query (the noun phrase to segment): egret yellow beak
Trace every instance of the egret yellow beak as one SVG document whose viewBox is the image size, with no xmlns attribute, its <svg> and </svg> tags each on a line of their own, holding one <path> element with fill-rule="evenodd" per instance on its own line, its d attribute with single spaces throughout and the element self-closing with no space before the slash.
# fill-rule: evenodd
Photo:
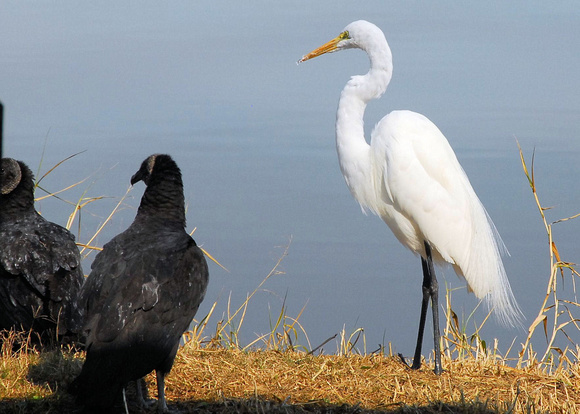
<svg viewBox="0 0 580 414">
<path fill-rule="evenodd" d="M 330 53 L 336 51 L 338 47 L 338 43 L 343 40 L 349 38 L 349 35 L 347 31 L 345 31 L 335 38 L 314 50 L 307 54 L 302 57 L 298 62 L 299 63 L 303 62 L 307 60 L 311 59 L 326 53 Z"/>
</svg>

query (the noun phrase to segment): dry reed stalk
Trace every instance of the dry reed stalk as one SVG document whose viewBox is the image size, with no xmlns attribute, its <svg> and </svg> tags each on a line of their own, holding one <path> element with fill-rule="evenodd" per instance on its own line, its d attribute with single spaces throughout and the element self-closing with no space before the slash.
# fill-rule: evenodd
<svg viewBox="0 0 580 414">
<path fill-rule="evenodd" d="M 238 338 L 239 331 L 243 325 L 248 305 L 251 299 L 272 276 L 283 274 L 279 269 L 282 261 L 287 255 L 291 242 L 291 237 L 283 252 L 273 267 L 268 274 L 252 292 L 247 295 L 243 303 L 232 313 L 231 310 L 231 293 L 228 298 L 227 309 L 227 316 L 218 322 L 215 333 L 210 341 L 212 346 L 222 346 L 228 348 L 242 348 Z M 271 344 L 276 344 L 277 342 L 271 340 L 278 337 L 281 341 L 277 346 L 282 347 L 290 344 L 285 342 L 290 338 L 289 334 L 290 330 L 297 334 L 296 326 L 301 327 L 297 320 L 288 325 L 285 318 L 285 309 L 283 305 L 281 312 L 271 332 L 260 336 L 249 344 L 243 347 L 245 349 L 250 348 L 261 342 L 268 342 L 268 336 Z M 285 332 L 281 335 L 276 335 L 275 332 L 281 325 Z"/>
<path fill-rule="evenodd" d="M 532 352 L 531 341 L 537 327 L 542 323 L 547 343 L 546 350 L 538 362 L 551 371 L 563 364 L 571 366 L 578 363 L 577 355 L 572 352 L 577 346 L 565 330 L 570 326 L 580 332 L 580 319 L 573 314 L 572 309 L 578 310 L 580 303 L 559 297 L 564 288 L 558 288 L 558 274 L 563 281 L 565 277 L 565 269 L 569 269 L 575 293 L 575 278 L 580 276 L 574 267 L 573 263 L 565 262 L 561 259 L 553 237 L 552 226 L 557 223 L 563 222 L 580 216 L 579 214 L 549 223 L 544 212 L 550 209 L 542 206 L 537 191 L 534 170 L 534 153 L 532 157 L 531 172 L 527 167 L 522 150 L 518 143 L 520 158 L 524 172 L 530 186 L 547 234 L 548 240 L 550 263 L 550 273 L 545 296 L 537 316 L 528 329 L 528 334 L 520 352 L 517 366 L 521 367 L 525 360 L 526 354 L 528 365 L 535 362 L 536 354 Z M 565 349 L 555 346 L 556 339 L 562 336 L 569 340 L 572 349 L 567 347 Z M 557 362 L 553 355 L 553 351 L 558 354 Z M 551 325 L 548 324 L 551 317 Z"/>
</svg>

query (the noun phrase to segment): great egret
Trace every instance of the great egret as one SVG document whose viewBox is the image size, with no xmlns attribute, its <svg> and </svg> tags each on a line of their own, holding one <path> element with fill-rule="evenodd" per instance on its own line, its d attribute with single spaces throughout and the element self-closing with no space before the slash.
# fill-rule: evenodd
<svg viewBox="0 0 580 414">
<path fill-rule="evenodd" d="M 365 50 L 370 60 L 370 70 L 365 76 L 353 76 L 343 89 L 339 100 L 336 123 L 336 143 L 340 167 L 348 188 L 363 210 L 369 210 L 382 218 L 402 244 L 421 257 L 423 270 L 422 301 L 419 330 L 412 368 L 417 370 L 421 365 L 421 347 L 429 298 L 432 304 L 436 375 L 442 372 L 440 357 L 440 337 L 438 317 L 438 285 L 432 262 L 451 264 L 458 276 L 465 279 L 469 288 L 479 299 L 484 297 L 505 325 L 518 326 L 522 315 L 514 297 L 500 255 L 500 248 L 506 248 L 445 137 L 433 123 L 423 115 L 405 110 L 391 112 L 378 123 L 371 134 L 370 145 L 364 140 L 363 117 L 366 105 L 370 100 L 379 98 L 385 91 L 392 77 L 392 54 L 382 31 L 373 24 L 363 20 L 350 23 L 340 35 L 301 58 L 298 63 L 327 53 L 354 48 Z"/>
</svg>

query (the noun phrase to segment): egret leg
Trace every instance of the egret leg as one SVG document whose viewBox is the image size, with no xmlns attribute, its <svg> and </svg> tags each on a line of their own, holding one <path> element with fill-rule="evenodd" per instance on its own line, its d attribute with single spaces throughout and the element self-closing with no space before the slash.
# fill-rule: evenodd
<svg viewBox="0 0 580 414">
<path fill-rule="evenodd" d="M 427 259 L 422 258 L 423 279 L 422 290 L 423 295 L 422 299 L 421 312 L 417 342 L 412 366 L 411 369 L 419 369 L 421 365 L 421 352 L 424 330 L 429 299 L 431 299 L 433 322 L 434 340 L 435 366 L 434 371 L 438 376 L 442 371 L 440 353 L 440 337 L 438 307 L 438 284 L 435 273 L 432 259 L 431 248 L 428 242 L 424 242 Z"/>
</svg>

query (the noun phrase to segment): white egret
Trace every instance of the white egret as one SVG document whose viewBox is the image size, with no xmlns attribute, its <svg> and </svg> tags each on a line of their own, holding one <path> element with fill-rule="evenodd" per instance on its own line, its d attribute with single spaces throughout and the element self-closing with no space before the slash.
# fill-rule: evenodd
<svg viewBox="0 0 580 414">
<path fill-rule="evenodd" d="M 435 355 L 435 374 L 441 374 L 439 321 L 438 317 L 438 285 L 432 263 L 451 264 L 458 276 L 465 279 L 469 289 L 479 298 L 485 298 L 500 320 L 507 325 L 516 326 L 520 324 L 522 315 L 513 295 L 500 255 L 500 248 L 506 248 L 445 137 L 433 123 L 423 115 L 406 110 L 394 111 L 381 119 L 372 132 L 369 145 L 365 139 L 363 117 L 366 105 L 370 100 L 379 98 L 385 91 L 391 79 L 393 66 L 391 51 L 382 31 L 376 25 L 361 20 L 349 24 L 339 36 L 302 57 L 299 63 L 326 53 L 355 48 L 365 50 L 370 60 L 370 71 L 365 75 L 352 77 L 343 89 L 339 100 L 336 122 L 336 143 L 340 167 L 349 190 L 364 210 L 369 210 L 382 218 L 402 244 L 421 257 L 423 273 L 422 302 L 418 336 L 412 367 L 417 370 L 421 365 L 421 347 L 429 298 L 432 306 Z"/>
</svg>

